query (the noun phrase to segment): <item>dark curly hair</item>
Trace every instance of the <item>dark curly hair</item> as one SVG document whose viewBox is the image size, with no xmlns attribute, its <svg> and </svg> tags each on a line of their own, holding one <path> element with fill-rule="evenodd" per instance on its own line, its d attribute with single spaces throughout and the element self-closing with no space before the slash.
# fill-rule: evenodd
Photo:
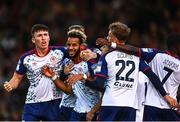
<svg viewBox="0 0 180 122">
<path fill-rule="evenodd" d="M 86 40 L 87 36 L 86 36 L 84 27 L 81 25 L 73 25 L 69 27 L 67 33 L 68 37 L 76 37 L 80 39 L 81 41 L 81 43 L 86 43 Z"/>
</svg>

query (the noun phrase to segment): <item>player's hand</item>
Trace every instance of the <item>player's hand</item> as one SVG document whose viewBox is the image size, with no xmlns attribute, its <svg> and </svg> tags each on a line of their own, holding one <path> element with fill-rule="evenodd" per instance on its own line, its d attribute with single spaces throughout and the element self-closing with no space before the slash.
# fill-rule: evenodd
<svg viewBox="0 0 180 122">
<path fill-rule="evenodd" d="M 88 121 L 92 121 L 95 115 L 93 112 L 89 111 L 86 115 L 86 120 Z"/>
<path fill-rule="evenodd" d="M 107 46 L 111 46 L 111 43 L 105 39 L 103 38 L 98 38 L 96 41 L 96 45 L 102 46 L 107 45 Z"/>
<path fill-rule="evenodd" d="M 172 108 L 180 108 L 180 107 L 176 99 L 173 98 L 168 95 L 165 95 L 164 98 L 170 106 Z"/>
<path fill-rule="evenodd" d="M 66 75 L 70 73 L 71 72 L 74 65 L 75 64 L 69 63 L 64 67 L 64 74 L 66 74 Z"/>
<path fill-rule="evenodd" d="M 6 81 L 3 86 L 6 91 L 9 92 L 13 90 L 13 89 L 10 83 Z"/>
<path fill-rule="evenodd" d="M 93 52 L 89 49 L 87 49 L 82 51 L 81 50 L 80 56 L 84 61 L 88 61 L 92 59 L 95 59 L 97 56 L 97 54 Z"/>
<path fill-rule="evenodd" d="M 53 69 L 48 66 L 46 64 L 42 69 L 42 73 L 46 76 L 50 78 L 52 78 L 55 74 L 53 70 L 51 70 Z"/>
<path fill-rule="evenodd" d="M 71 85 L 75 84 L 78 80 L 79 81 L 83 80 L 83 74 L 76 74 L 72 76 L 67 79 L 68 84 Z"/>
</svg>

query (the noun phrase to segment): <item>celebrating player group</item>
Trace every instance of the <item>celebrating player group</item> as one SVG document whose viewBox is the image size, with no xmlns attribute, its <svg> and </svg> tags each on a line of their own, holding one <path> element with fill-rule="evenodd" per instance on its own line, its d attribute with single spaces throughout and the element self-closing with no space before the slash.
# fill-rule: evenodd
<svg viewBox="0 0 180 122">
<path fill-rule="evenodd" d="M 131 30 L 126 24 L 119 22 L 114 22 L 109 25 L 107 37 L 97 39 L 96 44 L 100 48 L 89 48 L 86 42 L 87 40 L 87 36 L 85 32 L 85 28 L 81 25 L 71 25 L 67 30 L 67 40 L 65 46 L 50 46 L 50 34 L 48 26 L 41 24 L 36 24 L 32 26 L 31 33 L 31 39 L 35 46 L 35 48 L 21 55 L 18 62 L 14 74 L 10 80 L 4 83 L 4 89 L 9 92 L 11 92 L 19 86 L 25 75 L 29 81 L 30 85 L 27 93 L 22 118 L 23 121 L 78 121 L 180 121 L 180 106 L 177 99 L 177 94 L 180 81 L 180 34 L 176 33 L 170 34 L 166 40 L 168 50 L 160 50 L 152 48 L 140 48 L 127 44 L 127 40 L 130 34 Z"/>
</svg>

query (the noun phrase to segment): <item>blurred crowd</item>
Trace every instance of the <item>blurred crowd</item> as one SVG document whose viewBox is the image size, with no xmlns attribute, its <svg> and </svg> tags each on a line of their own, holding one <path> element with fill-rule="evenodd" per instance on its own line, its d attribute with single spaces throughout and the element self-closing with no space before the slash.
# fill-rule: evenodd
<svg viewBox="0 0 180 122">
<path fill-rule="evenodd" d="M 68 26 L 75 24 L 81 24 L 85 27 L 88 38 L 87 42 L 90 47 L 94 47 L 96 38 L 100 37 L 104 37 L 108 30 L 108 25 L 115 21 L 120 21 L 130 26 L 132 30 L 130 38 L 128 39 L 128 43 L 132 44 L 139 47 L 152 47 L 164 50 L 166 47 L 165 43 L 167 35 L 173 32 L 177 32 L 180 33 L 180 0 L 109 0 L 1 0 L 0 3 L 0 99 L 0 120 L 20 120 L 25 98 L 25 95 L 27 91 L 28 83 L 25 78 L 21 86 L 16 90 L 11 93 L 6 93 L 3 89 L 2 84 L 12 76 L 16 66 L 19 56 L 24 52 L 28 50 L 34 48 L 31 40 L 30 30 L 33 24 L 38 23 L 42 23 L 48 25 L 50 29 L 51 37 L 51 45 L 65 45 L 67 35 L 66 34 Z"/>
</svg>

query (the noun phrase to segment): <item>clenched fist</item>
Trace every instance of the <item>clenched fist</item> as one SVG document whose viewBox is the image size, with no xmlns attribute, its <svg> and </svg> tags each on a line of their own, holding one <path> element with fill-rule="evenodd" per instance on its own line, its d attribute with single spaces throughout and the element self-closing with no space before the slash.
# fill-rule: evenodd
<svg viewBox="0 0 180 122">
<path fill-rule="evenodd" d="M 9 92 L 13 90 L 13 89 L 10 83 L 6 81 L 3 86 L 6 91 Z"/>
</svg>

